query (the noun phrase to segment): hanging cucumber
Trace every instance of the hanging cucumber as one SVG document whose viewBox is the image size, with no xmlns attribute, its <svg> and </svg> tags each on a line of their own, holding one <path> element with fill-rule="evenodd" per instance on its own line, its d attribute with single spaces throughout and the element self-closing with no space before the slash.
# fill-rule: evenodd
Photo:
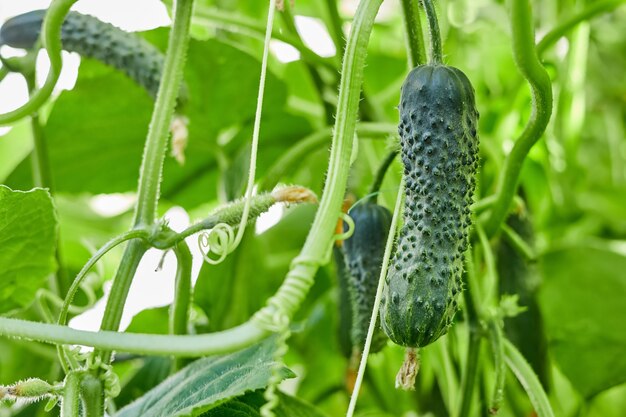
<svg viewBox="0 0 626 417">
<path fill-rule="evenodd" d="M 70 52 L 77 52 L 82 56 L 96 59 L 123 72 L 143 88 L 155 99 L 157 93 L 164 63 L 164 56 L 156 47 L 136 34 L 127 32 L 94 17 L 74 12 L 70 12 L 63 23 L 61 36 L 63 49 Z M 14 17 L 6 21 L 0 29 L 0 45 L 6 45 L 17 48 L 28 49 L 34 48 L 38 40 L 46 10 L 35 10 Z M 183 85 L 180 92 L 179 105 L 183 104 L 186 100 L 186 90 Z"/>
<path fill-rule="evenodd" d="M 535 264 L 528 260 L 505 239 L 501 239 L 496 251 L 497 257 L 497 270 L 500 281 L 499 290 L 501 295 L 510 294 L 518 295 L 518 305 L 527 309 L 514 317 L 508 317 L 504 319 L 504 330 L 507 337 L 517 347 L 536 373 L 545 388 L 549 387 L 549 380 L 547 350 L 547 341 L 544 330 L 543 320 L 536 297 L 537 290 L 539 289 L 541 278 Z M 532 224 L 528 213 L 520 212 L 513 212 L 508 219 L 506 224 L 531 246 L 533 246 L 534 236 Z"/>
<path fill-rule="evenodd" d="M 366 339 L 373 308 L 384 255 L 385 246 L 392 216 L 388 209 L 368 199 L 363 202 L 357 203 L 348 213 L 354 222 L 354 231 L 351 237 L 345 240 L 343 245 L 345 256 L 345 261 L 348 271 L 348 289 L 350 294 L 352 310 L 351 335 L 353 351 L 360 356 Z M 372 343 L 370 352 L 374 353 L 380 351 L 385 344 L 387 339 L 381 329 L 377 327 Z"/>
<path fill-rule="evenodd" d="M 399 129 L 406 192 L 402 227 L 400 231 L 395 252 L 383 288 L 380 315 L 382 328 L 394 343 L 410 348 L 405 362 L 396 382 L 397 386 L 408 388 L 412 386 L 417 369 L 415 348 L 426 346 L 445 334 L 458 308 L 457 297 L 462 288 L 461 282 L 464 254 L 469 245 L 470 211 L 478 166 L 477 113 L 473 87 L 463 71 L 441 63 L 442 54 L 436 15 L 431 1 L 424 1 L 431 31 L 431 59 L 429 64 L 416 67 L 409 73 L 402 86 L 399 109 L 400 117 Z"/>
</svg>

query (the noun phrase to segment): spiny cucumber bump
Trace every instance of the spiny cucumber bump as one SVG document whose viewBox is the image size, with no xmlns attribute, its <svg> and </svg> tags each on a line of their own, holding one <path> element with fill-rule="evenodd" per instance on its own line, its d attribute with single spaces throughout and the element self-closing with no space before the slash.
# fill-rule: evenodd
<svg viewBox="0 0 626 417">
<path fill-rule="evenodd" d="M 478 147 L 477 122 L 479 115 L 476 109 L 473 86 L 463 72 L 456 68 L 439 64 L 417 66 L 408 75 L 403 85 L 399 110 L 400 115 L 399 130 L 406 188 L 405 206 L 402 226 L 383 290 L 380 315 L 382 328 L 393 342 L 403 346 L 416 348 L 428 345 L 446 333 L 458 308 L 457 298 L 462 288 L 463 256 L 469 245 L 470 211 L 478 167 Z"/>
<path fill-rule="evenodd" d="M 63 49 L 70 52 L 76 52 L 82 56 L 92 58 L 100 61 L 123 72 L 130 78 L 145 89 L 152 98 L 156 97 L 164 65 L 164 56 L 155 46 L 136 34 L 127 32 L 108 23 L 101 21 L 95 17 L 71 11 L 66 17 L 61 28 L 61 38 Z M 14 17 L 6 21 L 0 29 L 0 45 L 4 44 L 15 48 L 32 49 L 38 41 L 46 10 L 35 10 Z M 187 89 L 183 84 L 180 91 L 178 101 L 179 107 L 187 101 Z"/>
</svg>

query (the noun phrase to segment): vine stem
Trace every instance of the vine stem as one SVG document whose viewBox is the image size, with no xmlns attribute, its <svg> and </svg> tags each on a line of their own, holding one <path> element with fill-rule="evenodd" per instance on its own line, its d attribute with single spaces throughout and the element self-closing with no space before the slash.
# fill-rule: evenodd
<svg viewBox="0 0 626 417">
<path fill-rule="evenodd" d="M 77 372 L 71 372 L 67 374 L 64 383 L 63 396 L 61 404 L 61 417 L 75 417 L 80 415 L 80 381 L 81 375 Z"/>
<path fill-rule="evenodd" d="M 45 82 L 43 86 L 32 93 L 27 103 L 16 109 L 0 115 L 0 126 L 7 125 L 36 112 L 48 99 L 51 95 L 60 75 L 62 67 L 62 58 L 61 27 L 66 16 L 72 6 L 77 0 L 55 0 L 50 5 L 44 19 L 41 31 L 42 42 L 50 61 L 50 68 Z"/>
<path fill-rule="evenodd" d="M 138 201 L 135 212 L 134 227 L 151 226 L 155 221 L 161 179 L 169 132 L 169 128 L 183 76 L 183 70 L 187 51 L 190 23 L 194 0 L 180 0 L 175 2 L 175 11 L 161 79 L 149 128 L 140 171 L 138 190 Z M 127 296 L 137 267 L 148 247 L 144 242 L 131 241 L 126 248 L 112 285 L 101 325 L 101 330 L 118 330 Z M 101 361 L 106 364 L 110 361 L 111 355 L 109 351 L 98 351 Z"/>
<path fill-rule="evenodd" d="M 392 251 L 394 242 L 404 194 L 404 183 L 401 181 L 398 191 L 393 215 L 388 235 L 376 294 L 364 347 L 362 353 L 358 371 L 347 412 L 346 417 L 352 417 L 354 413 L 365 371 L 368 357 L 381 303 L 382 293 Z"/>
<path fill-rule="evenodd" d="M 143 155 L 138 188 L 138 201 L 135 213 L 135 225 L 151 225 L 155 220 L 164 159 L 166 152 L 169 129 L 183 77 L 183 70 L 187 52 L 190 22 L 194 0 L 177 0 L 175 8 L 175 14 L 171 30 L 161 79 L 149 128 Z"/>
<path fill-rule="evenodd" d="M 236 32 L 255 37 L 263 37 L 265 28 L 254 19 L 249 18 L 240 14 L 236 14 L 199 4 L 195 8 L 195 12 L 193 17 L 194 21 L 198 21 L 205 24 L 211 24 L 233 32 Z M 331 70 L 336 71 L 336 65 L 330 60 L 325 59 L 318 55 L 310 49 L 298 38 L 287 33 L 282 33 L 277 30 L 273 30 L 272 37 L 288 44 L 294 47 L 301 53 L 303 58 L 308 62 L 321 65 Z"/>
<path fill-rule="evenodd" d="M 232 352 L 246 347 L 261 340 L 270 333 L 253 323 L 248 322 L 225 331 L 199 335 L 166 335 L 127 333 L 103 330 L 99 331 L 86 331 L 74 329 L 67 326 L 0 317 L 0 335 L 12 337 L 24 338 L 54 344 L 73 344 L 94 347 L 99 349 L 141 354 L 151 354 L 163 356 L 194 357 Z"/>
<path fill-rule="evenodd" d="M 595 1 L 588 4 L 583 10 L 563 21 L 544 36 L 537 45 L 537 52 L 539 56 L 542 56 L 545 51 L 551 46 L 555 44 L 560 38 L 577 25 L 585 20 L 589 20 L 598 15 L 609 12 L 613 10 L 621 5 L 626 3 L 626 0 L 605 0 L 603 1 Z"/>
<path fill-rule="evenodd" d="M 340 83 L 337 113 L 326 181 L 319 207 L 307 238 L 299 255 L 293 262 L 285 280 L 275 295 L 268 301 L 268 305 L 256 314 L 256 321 L 263 321 L 263 317 L 271 317 L 276 310 L 276 305 L 280 305 L 287 315 L 292 316 L 300 305 L 313 283 L 313 278 L 320 264 L 327 262 L 334 238 L 335 228 L 345 193 L 356 127 L 356 121 L 368 43 L 374 21 L 382 0 L 361 0 L 355 14 L 346 46 L 342 68 L 342 75 Z"/>
<path fill-rule="evenodd" d="M 443 57 L 441 37 L 435 6 L 433 0 L 421 0 L 424 7 L 428 22 L 430 38 L 430 64 L 438 65 L 443 62 Z"/>
<path fill-rule="evenodd" d="M 373 182 L 369 190 L 368 195 L 371 195 L 372 202 L 377 202 L 378 197 L 378 193 L 381 187 L 386 173 L 398 154 L 399 150 L 393 150 L 387 154 L 381 163 L 377 171 Z"/>
<path fill-rule="evenodd" d="M 265 190 L 270 189 L 276 185 L 284 175 L 300 163 L 308 154 L 319 149 L 323 146 L 328 144 L 333 134 L 333 129 L 330 127 L 326 127 L 307 136 L 296 143 L 284 153 L 271 167 L 260 185 L 260 190 Z M 358 137 L 366 137 L 370 136 L 375 137 L 397 135 L 397 124 L 383 123 L 361 122 L 356 128 L 356 133 Z"/>
<path fill-rule="evenodd" d="M 529 0 L 512 0 L 511 13 L 511 21 L 513 37 L 513 46 L 515 60 L 522 74 L 530 84 L 533 104 L 531 116 L 523 132 L 514 145 L 504 164 L 504 168 L 501 172 L 496 193 L 497 199 L 493 206 L 491 213 L 485 224 L 485 231 L 490 238 L 497 233 L 507 214 L 518 185 L 520 172 L 524 161 L 533 145 L 540 139 L 546 128 L 552 113 L 552 94 L 551 81 L 547 72 L 538 59 L 534 41 L 533 17 Z"/>
<path fill-rule="evenodd" d="M 406 36 L 406 41 L 408 62 L 411 69 L 421 64 L 424 64 L 426 60 L 426 55 L 423 37 L 423 34 L 418 4 L 419 0 L 401 0 L 402 10 Z"/>
<path fill-rule="evenodd" d="M 192 255 L 186 242 L 183 240 L 175 246 L 174 251 L 177 261 L 177 268 L 175 280 L 175 286 L 174 299 L 169 312 L 169 333 L 174 335 L 179 334 L 187 334 L 189 312 L 191 301 L 192 259 Z M 175 359 L 172 363 L 172 367 L 171 371 L 174 372 L 181 367 L 182 361 Z"/>
<path fill-rule="evenodd" d="M 238 246 L 242 239 L 246 228 L 250 211 L 250 203 L 254 189 L 258 148 L 265 86 L 266 82 L 267 68 L 270 41 L 272 36 L 272 32 L 276 7 L 276 0 L 269 0 L 269 5 L 261 67 L 261 71 L 257 99 L 257 103 L 254 122 L 248 174 L 247 186 L 245 194 L 245 202 L 242 216 L 237 234 L 233 243 L 230 247 L 230 253 Z"/>
</svg>

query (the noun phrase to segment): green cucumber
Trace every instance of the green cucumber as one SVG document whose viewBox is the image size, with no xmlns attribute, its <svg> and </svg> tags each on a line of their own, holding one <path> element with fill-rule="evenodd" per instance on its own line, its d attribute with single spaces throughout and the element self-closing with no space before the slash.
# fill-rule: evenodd
<svg viewBox="0 0 626 417">
<path fill-rule="evenodd" d="M 391 223 L 392 215 L 387 208 L 366 200 L 355 205 L 348 213 L 354 222 L 354 230 L 352 236 L 344 241 L 343 246 L 348 274 L 348 288 L 350 295 L 352 309 L 351 332 L 351 339 L 353 350 L 360 354 L 365 343 L 370 323 L 382 265 L 387 237 Z M 385 345 L 387 338 L 378 326 L 371 344 L 370 352 L 374 353 L 380 351 Z M 345 230 L 348 225 L 343 225 Z"/>
<path fill-rule="evenodd" d="M 351 327 L 352 327 L 352 305 L 350 292 L 348 288 L 349 284 L 349 274 L 345 262 L 345 255 L 342 247 L 334 244 L 333 249 L 333 257 L 335 262 L 338 290 L 339 290 L 338 299 L 338 318 L 337 335 L 339 343 L 339 347 L 342 354 L 345 358 L 350 358 L 352 354 Z"/>
<path fill-rule="evenodd" d="M 396 248 L 384 285 L 380 314 L 382 328 L 394 343 L 411 348 L 423 347 L 433 342 L 446 333 L 458 308 L 457 299 L 462 287 L 461 282 L 464 254 L 469 245 L 469 229 L 471 225 L 470 207 L 475 187 L 478 162 L 477 113 L 473 87 L 463 72 L 456 68 L 439 64 L 417 66 L 408 75 L 402 87 L 399 128 L 406 194 L 403 222 Z"/>
<path fill-rule="evenodd" d="M 108 23 L 103 22 L 92 16 L 82 14 L 72 11 L 67 16 L 62 26 L 61 35 L 62 44 L 64 50 L 78 53 L 82 56 L 96 59 L 123 72 L 155 98 L 157 93 L 164 64 L 164 56 L 155 46 L 136 34 L 124 31 Z M 17 48 L 32 49 L 37 44 L 46 10 L 35 10 L 14 17 L 6 21 L 0 29 L 0 45 L 6 45 Z M 186 89 L 182 85 L 178 104 L 183 104 L 186 100 Z"/>
<path fill-rule="evenodd" d="M 518 305 L 527 309 L 514 317 L 505 317 L 504 322 L 504 330 L 507 337 L 520 351 L 527 360 L 539 378 L 545 388 L 549 387 L 549 370 L 547 354 L 547 340 L 544 329 L 543 320 L 536 296 L 541 282 L 541 277 L 535 263 L 528 260 L 505 239 L 500 239 L 496 252 L 497 258 L 497 270 L 500 281 L 499 290 L 501 295 L 509 294 L 518 296 Z M 524 212 L 513 212 L 507 220 L 507 224 L 530 246 L 534 246 L 534 237 L 533 226 L 529 214 Z"/>
</svg>

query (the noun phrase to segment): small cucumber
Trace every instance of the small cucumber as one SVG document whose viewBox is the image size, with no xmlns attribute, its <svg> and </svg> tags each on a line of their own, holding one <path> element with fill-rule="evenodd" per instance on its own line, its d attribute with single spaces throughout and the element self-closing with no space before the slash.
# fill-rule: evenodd
<svg viewBox="0 0 626 417">
<path fill-rule="evenodd" d="M 354 222 L 354 231 L 351 237 L 345 240 L 343 245 L 345 256 L 345 263 L 348 269 L 348 289 L 351 296 L 352 313 L 351 338 L 353 349 L 361 353 L 368 332 L 384 255 L 386 241 L 390 226 L 392 216 L 388 209 L 373 202 L 367 200 L 355 205 L 348 213 Z M 370 351 L 373 353 L 381 350 L 387 339 L 379 327 L 375 331 Z"/>
</svg>

